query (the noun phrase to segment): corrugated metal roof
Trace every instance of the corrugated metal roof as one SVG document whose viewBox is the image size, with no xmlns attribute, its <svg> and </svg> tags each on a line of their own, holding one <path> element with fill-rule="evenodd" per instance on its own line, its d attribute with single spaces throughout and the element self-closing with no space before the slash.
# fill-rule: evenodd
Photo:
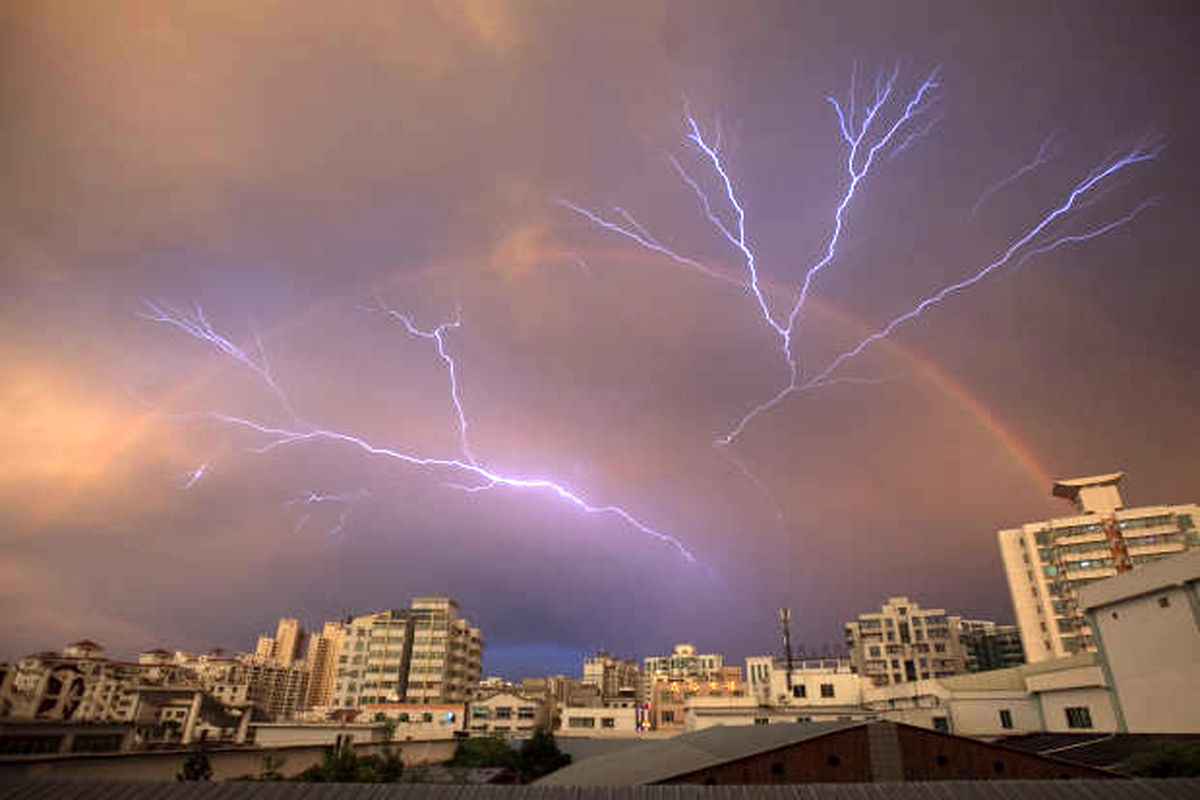
<svg viewBox="0 0 1200 800">
<path fill-rule="evenodd" d="M 186 783 L 164 784 L 23 782 L 0 784 L 0 800 L 626 800 L 840 800 L 1177 800 L 1194 800 L 1200 796 L 1200 779 L 1174 779 L 1149 781 L 1094 780 L 1048 781 L 959 781 L 877 784 L 805 784 L 789 786 L 634 786 L 618 787 L 460 786 L 269 783 Z"/>
<path fill-rule="evenodd" d="M 776 749 L 863 724 L 859 722 L 845 721 L 742 726 L 719 726 L 590 758 L 557 771 L 537 782 L 543 785 L 592 786 L 646 784 L 751 755 Z"/>
</svg>

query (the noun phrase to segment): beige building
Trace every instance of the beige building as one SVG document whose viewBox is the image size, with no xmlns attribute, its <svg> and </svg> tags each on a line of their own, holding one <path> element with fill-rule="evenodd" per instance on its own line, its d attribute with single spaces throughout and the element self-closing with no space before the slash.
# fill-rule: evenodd
<svg viewBox="0 0 1200 800">
<path fill-rule="evenodd" d="M 1118 487 L 1124 472 L 1055 482 L 1052 493 L 1072 503 L 1075 514 L 998 531 L 999 544 L 1027 661 L 1034 662 L 1095 649 L 1094 635 L 1078 599 L 1081 587 L 1200 545 L 1200 534 L 1194 524 L 1200 509 L 1196 504 L 1125 508 Z"/>
<path fill-rule="evenodd" d="M 750 697 L 761 707 L 810 708 L 857 706 L 861 702 L 862 681 L 849 658 L 798 659 L 793 662 L 790 681 L 786 665 L 782 660 L 772 656 L 750 656 L 745 659 Z"/>
<path fill-rule="evenodd" d="M 570 738 L 630 738 L 636 736 L 640 731 L 638 710 L 634 702 L 595 706 L 583 706 L 567 707 L 560 710 L 561 718 L 561 727 L 555 731 L 555 736 Z"/>
<path fill-rule="evenodd" d="M 530 736 L 538 727 L 549 728 L 552 711 L 553 700 L 544 695 L 526 695 L 513 691 L 498 691 L 481 695 L 471 701 L 468 707 L 468 729 L 472 736 L 492 736 L 524 738 Z"/>
<path fill-rule="evenodd" d="M 602 651 L 584 660 L 582 672 L 582 683 L 597 687 L 605 700 L 636 697 L 641 684 L 641 672 L 635 661 L 621 659 L 609 653 Z"/>
<path fill-rule="evenodd" d="M 306 635 L 297 618 L 281 618 L 278 622 L 276 636 L 263 636 L 258 638 L 253 658 L 258 663 L 289 667 L 296 665 L 301 659 L 301 651 Z"/>
<path fill-rule="evenodd" d="M 414 598 L 410 609 L 394 609 L 354 618 L 343 627 L 333 688 L 333 705 L 339 708 L 356 708 L 362 705 L 399 702 L 422 704 L 467 702 L 478 683 L 482 664 L 482 639 L 480 629 L 460 616 L 457 602 L 445 597 Z"/>
<path fill-rule="evenodd" d="M 483 644 L 481 630 L 462 617 L 457 602 L 445 597 L 417 597 L 412 602 L 411 613 L 414 618 L 413 648 L 406 700 L 419 703 L 454 703 L 467 701 L 481 676 Z"/>
<path fill-rule="evenodd" d="M 306 708 L 321 708 L 331 706 L 334 699 L 338 665 L 346 629 L 341 622 L 326 622 L 321 632 L 311 635 L 305 661 L 305 665 L 309 673 L 308 691 L 305 703 Z"/>
<path fill-rule="evenodd" d="M 741 682 L 741 669 L 735 666 L 725 667 L 723 654 L 697 654 L 695 645 L 688 643 L 675 644 L 673 651 L 670 655 L 646 657 L 643 662 L 639 699 L 645 701 L 651 699 L 654 691 L 654 684 L 685 681 L 706 683 L 710 682 L 727 683 L 731 681 Z"/>
<path fill-rule="evenodd" d="M 961 637 L 961 618 L 945 614 L 945 609 L 923 609 L 906 597 L 891 597 L 882 607 L 880 612 L 860 614 L 855 622 L 845 623 L 846 637 L 854 668 L 874 686 L 884 686 L 950 676 L 966 671 L 966 660 Z"/>
<path fill-rule="evenodd" d="M 1079 593 L 1079 605 L 1084 611 L 1108 681 L 1111 686 L 1118 730 L 1133 733 L 1200 733 L 1200 550 L 1192 550 L 1142 566 L 1128 573 L 1084 587 Z"/>
</svg>

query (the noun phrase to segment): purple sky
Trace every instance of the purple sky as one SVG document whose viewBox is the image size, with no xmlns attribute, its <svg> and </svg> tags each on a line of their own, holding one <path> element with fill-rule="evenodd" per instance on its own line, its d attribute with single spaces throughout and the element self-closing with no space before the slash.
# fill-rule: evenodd
<svg viewBox="0 0 1200 800">
<path fill-rule="evenodd" d="M 793 638 L 814 648 L 841 641 L 841 623 L 896 593 L 964 615 L 1012 619 L 994 531 L 1069 510 L 1050 496 L 1047 479 L 1127 469 L 1127 503 L 1189 502 L 1200 498 L 1197 240 L 1195 54 L 1200 28 L 1188 4 L 1030 3 L 862 3 L 546 3 L 481 0 L 310 6 L 280 2 L 137 3 L 26 3 L 3 14 L 0 224 L 0 658 L 89 637 L 122 654 L 153 646 L 244 649 L 285 614 L 309 623 L 404 604 L 415 594 L 448 593 L 485 629 L 489 673 L 577 672 L 581 654 L 601 647 L 640 658 L 684 640 L 734 657 L 776 649 L 775 608 L 793 608 Z M 1112 154 L 1160 137 L 1163 153 L 1108 180 L 1056 236 L 1111 222 L 1150 197 L 1159 203 L 1109 235 L 999 270 L 844 366 L 840 376 L 878 380 L 799 393 L 756 421 L 730 450 L 762 484 L 756 487 L 711 441 L 788 379 L 786 366 L 750 295 L 591 226 L 556 201 L 627 210 L 678 251 L 740 278 L 745 265 L 716 234 L 666 158 L 673 154 L 715 190 L 683 128 L 684 101 L 721 149 L 741 197 L 768 297 L 782 313 L 829 239 L 834 209 L 846 188 L 844 147 L 827 94 L 846 102 L 856 60 L 860 110 L 877 70 L 898 64 L 900 104 L 934 66 L 942 69 L 929 134 L 895 157 L 883 152 L 847 210 L 839 255 L 819 276 L 794 341 L 804 365 L 820 365 L 929 294 L 984 267 Z M 264 438 L 195 414 L 214 411 L 294 426 L 278 399 L 254 374 L 206 344 L 138 316 L 142 297 L 201 307 L 218 331 L 251 353 L 258 330 L 274 376 L 303 421 L 432 458 L 461 457 L 444 366 L 433 347 L 369 308 L 376 296 L 428 329 L 462 314 L 463 327 L 447 332 L 479 461 L 504 475 L 551 478 L 597 505 L 615 504 L 687 545 L 701 565 L 612 516 L 588 516 L 545 490 L 455 491 L 462 471 L 411 467 L 333 441 L 296 442 L 259 454 Z M 1030 160 L 1052 133 L 1051 159 L 972 209 L 988 188 Z M 356 505 L 288 503 L 308 492 L 355 493 Z"/>
</svg>

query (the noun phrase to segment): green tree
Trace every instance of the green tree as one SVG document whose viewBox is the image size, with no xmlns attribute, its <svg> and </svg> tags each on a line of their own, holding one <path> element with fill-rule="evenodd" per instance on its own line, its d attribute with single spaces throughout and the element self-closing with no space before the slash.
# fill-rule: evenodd
<svg viewBox="0 0 1200 800">
<path fill-rule="evenodd" d="M 524 782 L 530 782 L 542 776 L 555 771 L 570 764 L 572 759 L 570 755 L 560 750 L 552 733 L 544 728 L 539 727 L 530 738 L 522 744 L 519 754 L 519 772 Z"/>
<path fill-rule="evenodd" d="M 347 747 L 336 751 L 327 752 L 323 764 L 312 766 L 292 779 L 299 782 L 330 783 L 389 783 L 398 782 L 403 774 L 403 763 L 398 751 L 390 748 L 382 755 L 357 756 L 352 748 Z"/>
<path fill-rule="evenodd" d="M 1152 751 L 1136 754 L 1117 767 L 1118 771 L 1138 777 L 1163 778 L 1176 777 L 1200 777 L 1200 744 L 1176 742 L 1169 742 Z"/>
<path fill-rule="evenodd" d="M 455 767 L 475 768 L 504 767 L 518 771 L 519 754 L 511 748 L 505 740 L 498 737 L 471 738 L 460 740 L 450 764 Z"/>
</svg>

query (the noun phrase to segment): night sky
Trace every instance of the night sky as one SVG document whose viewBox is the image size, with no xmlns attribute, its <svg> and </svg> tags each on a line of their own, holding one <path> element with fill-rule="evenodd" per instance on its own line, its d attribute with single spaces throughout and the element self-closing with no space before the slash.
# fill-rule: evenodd
<svg viewBox="0 0 1200 800">
<path fill-rule="evenodd" d="M 995 530 L 1070 511 L 1050 494 L 1050 479 L 1125 470 L 1128 505 L 1200 499 L 1197 145 L 1197 19 L 1188 3 L 551 3 L 475 0 L 317 4 L 278 2 L 104 2 L 11 3 L 0 15 L 0 424 L 0 658 L 91 637 L 120 655 L 151 647 L 247 649 L 284 614 L 308 623 L 405 604 L 414 594 L 450 594 L 484 630 L 488 674 L 578 673 L 581 654 L 600 648 L 639 658 L 683 641 L 736 658 L 777 649 L 775 608 L 793 608 L 793 637 L 813 650 L 841 641 L 841 623 L 898 593 L 963 615 L 1012 620 Z M 791 395 L 722 453 L 712 440 L 787 382 L 787 366 L 751 295 L 589 224 L 559 199 L 605 213 L 623 207 L 666 245 L 744 284 L 745 262 L 716 232 L 668 159 L 676 156 L 731 220 L 712 172 L 685 136 L 688 110 L 715 141 L 740 196 L 766 297 L 781 316 L 828 242 L 848 175 L 831 94 L 846 105 L 854 73 L 860 115 L 879 70 L 899 69 L 894 98 L 879 114 L 889 124 L 933 68 L 940 84 L 920 120 L 928 135 L 880 153 L 846 211 L 837 256 L 816 278 L 793 340 L 804 369 L 816 369 L 925 297 L 987 265 L 1116 153 L 1163 144 L 1159 158 L 1118 172 L 1039 242 L 1097 228 L 1152 200 L 1128 225 L 993 272 L 841 367 L 846 382 Z M 214 411 L 281 427 L 329 428 L 423 457 L 463 458 L 445 368 L 432 341 L 409 335 L 378 301 L 427 330 L 462 317 L 446 334 L 479 463 L 508 476 L 552 479 L 597 506 L 616 505 L 689 548 L 698 564 L 612 515 L 589 515 L 544 488 L 464 492 L 446 484 L 481 484 L 462 470 L 408 465 L 332 440 L 293 441 L 258 453 L 272 439 L 206 415 Z M 255 334 L 296 417 L 251 369 L 179 329 L 141 317 L 143 297 L 202 311 L 214 328 L 261 366 Z M 1046 161 L 975 206 L 987 189 L 1030 161 L 1050 136 Z M 308 492 L 344 494 L 348 501 L 304 502 Z"/>
</svg>

